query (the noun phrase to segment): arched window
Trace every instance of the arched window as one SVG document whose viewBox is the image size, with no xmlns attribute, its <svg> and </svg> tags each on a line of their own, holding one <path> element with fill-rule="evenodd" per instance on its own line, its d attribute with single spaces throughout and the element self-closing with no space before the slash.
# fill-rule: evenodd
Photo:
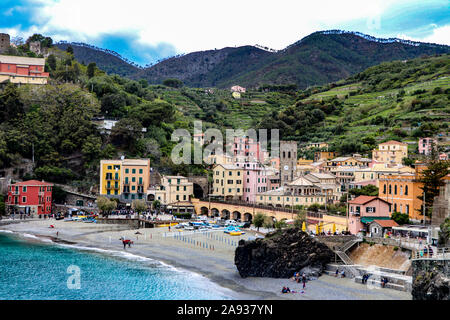
<svg viewBox="0 0 450 320">
<path fill-rule="evenodd" d="M 389 185 L 389 194 L 392 194 L 392 187 L 393 186 Z"/>
<path fill-rule="evenodd" d="M 383 194 L 386 194 L 386 188 L 387 190 L 386 185 L 384 185 L 383 190 Z"/>
<path fill-rule="evenodd" d="M 403 194 L 408 195 L 408 187 L 406 184 L 405 189 L 405 193 Z"/>
<path fill-rule="evenodd" d="M 397 185 L 395 185 L 394 188 L 394 194 L 397 195 Z"/>
</svg>

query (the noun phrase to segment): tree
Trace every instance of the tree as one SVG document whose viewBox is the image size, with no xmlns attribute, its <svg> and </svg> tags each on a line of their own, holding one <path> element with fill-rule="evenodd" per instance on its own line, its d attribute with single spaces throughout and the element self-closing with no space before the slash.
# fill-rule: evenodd
<svg viewBox="0 0 450 320">
<path fill-rule="evenodd" d="M 262 213 L 257 213 L 253 219 L 253 223 L 254 225 L 257 229 L 259 232 L 259 228 L 262 227 L 266 219 L 266 215 L 265 215 Z"/>
<path fill-rule="evenodd" d="M 69 45 L 66 50 L 66 52 L 73 55 L 74 53 L 73 47 Z"/>
<path fill-rule="evenodd" d="M 378 188 L 374 185 L 368 184 L 370 185 L 363 186 L 362 188 L 358 189 L 354 188 L 349 190 L 349 194 L 351 194 L 357 196 L 363 195 L 370 196 L 378 196 L 379 192 L 379 188 Z"/>
<path fill-rule="evenodd" d="M 159 200 L 155 200 L 152 202 L 152 206 L 155 210 L 159 210 L 161 206 L 161 202 Z"/>
<path fill-rule="evenodd" d="M 55 55 L 51 54 L 50 54 L 47 59 L 48 64 L 51 70 L 56 70 L 57 66 L 57 63 Z"/>
<path fill-rule="evenodd" d="M 133 210 L 135 210 L 136 211 L 138 215 L 138 220 L 139 218 L 139 214 L 146 210 L 147 210 L 148 207 L 145 201 L 144 200 L 136 199 L 137 200 L 133 200 L 132 205 Z M 139 227 L 139 224 L 138 225 Z"/>
<path fill-rule="evenodd" d="M 105 216 L 108 216 L 111 212 L 113 210 L 117 207 L 117 202 L 113 200 L 111 200 L 106 197 L 98 197 L 97 200 L 97 204 L 98 208 L 103 212 L 101 213 Z"/>
<path fill-rule="evenodd" d="M 294 227 L 300 229 L 302 228 L 303 224 L 306 220 L 306 212 L 305 210 L 301 210 L 296 216 L 294 220 Z"/>
<path fill-rule="evenodd" d="M 287 225 L 286 221 L 284 220 L 286 219 L 281 219 L 283 220 L 277 221 L 274 223 L 274 227 L 278 230 L 280 230 L 286 227 Z"/>
<path fill-rule="evenodd" d="M 3 215 L 5 215 L 5 208 L 6 208 L 4 200 L 4 196 L 0 194 L 0 216 Z"/>
<path fill-rule="evenodd" d="M 96 63 L 92 62 L 87 66 L 87 74 L 89 78 L 90 78 L 94 77 L 96 68 Z"/>
<path fill-rule="evenodd" d="M 439 237 L 438 242 L 439 245 L 444 247 L 448 246 L 450 238 L 450 218 L 446 218 L 444 222 L 440 225 Z"/>
<path fill-rule="evenodd" d="M 56 185 L 52 187 L 52 199 L 53 199 L 55 203 L 62 204 L 64 204 L 66 200 L 67 194 L 67 192 L 62 189 L 62 188 Z"/>
<path fill-rule="evenodd" d="M 8 83 L 3 91 L 0 95 L 0 122 L 16 119 L 17 118 L 24 114 L 24 106 L 21 100 L 20 101 L 20 96 L 16 85 L 12 83 Z"/>
<path fill-rule="evenodd" d="M 450 173 L 450 160 L 442 161 L 433 159 L 429 159 L 427 168 L 421 172 L 421 177 L 417 180 L 423 184 L 423 186 L 419 188 L 423 191 L 422 195 L 418 196 L 417 199 L 423 200 L 423 193 L 425 193 L 425 207 L 426 205 L 425 215 L 431 219 L 432 213 L 433 202 L 435 197 L 439 195 L 439 188 L 443 186 L 444 182 L 443 178 Z M 421 214 L 423 211 L 423 205 L 421 209 Z"/>
<path fill-rule="evenodd" d="M 404 214 L 397 212 L 393 212 L 391 216 L 392 220 L 393 220 L 399 224 L 399 225 L 408 224 L 409 222 L 409 216 L 408 214 Z"/>
<path fill-rule="evenodd" d="M 270 229 L 274 227 L 274 222 L 272 217 L 266 216 L 265 215 L 264 224 L 263 222 L 263 227 L 267 229 Z"/>
<path fill-rule="evenodd" d="M 163 81 L 163 85 L 170 87 L 177 88 L 181 88 L 183 86 L 183 82 L 177 79 L 167 79 Z"/>
</svg>

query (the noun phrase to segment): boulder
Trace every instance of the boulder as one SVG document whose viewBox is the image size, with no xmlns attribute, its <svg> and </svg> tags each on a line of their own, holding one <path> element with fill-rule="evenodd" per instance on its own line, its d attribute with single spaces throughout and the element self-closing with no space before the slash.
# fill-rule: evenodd
<svg viewBox="0 0 450 320">
<path fill-rule="evenodd" d="M 235 252 L 235 264 L 241 277 L 260 277 L 289 278 L 293 276 L 295 272 L 304 272 L 309 279 L 317 278 L 321 275 L 326 265 L 334 259 L 334 253 L 329 247 L 322 243 L 317 241 L 306 233 L 296 228 L 289 228 L 284 230 L 270 233 L 263 239 L 258 239 L 250 241 L 241 240 Z"/>
</svg>

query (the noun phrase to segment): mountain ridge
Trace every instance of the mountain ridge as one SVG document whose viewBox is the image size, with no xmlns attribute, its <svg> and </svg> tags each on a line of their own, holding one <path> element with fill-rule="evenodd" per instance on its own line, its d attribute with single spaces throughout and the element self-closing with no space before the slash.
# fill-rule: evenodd
<svg viewBox="0 0 450 320">
<path fill-rule="evenodd" d="M 199 51 L 167 58 L 155 64 L 143 68 L 132 64 L 121 56 L 113 55 L 109 60 L 108 56 L 110 50 L 105 50 L 98 54 L 100 58 L 82 51 L 95 50 L 87 47 L 81 49 L 75 42 L 74 53 L 77 60 L 87 62 L 96 62 L 98 66 L 108 73 L 115 73 L 135 80 L 144 79 L 151 84 L 159 84 L 169 78 L 175 78 L 183 81 L 185 85 L 193 87 L 215 87 L 224 88 L 237 84 L 248 87 L 257 87 L 268 84 L 282 84 L 293 83 L 302 89 L 312 86 L 333 82 L 360 72 L 369 67 L 380 63 L 395 60 L 406 60 L 425 55 L 441 54 L 450 52 L 450 46 L 431 43 L 420 42 L 395 38 L 378 38 L 358 32 L 339 30 L 316 31 L 281 50 L 267 50 L 260 46 L 225 47 L 221 49 Z M 58 43 L 59 48 L 64 49 L 62 45 Z M 66 47 L 71 43 L 63 43 Z M 93 61 L 98 59 L 107 61 Z"/>
</svg>

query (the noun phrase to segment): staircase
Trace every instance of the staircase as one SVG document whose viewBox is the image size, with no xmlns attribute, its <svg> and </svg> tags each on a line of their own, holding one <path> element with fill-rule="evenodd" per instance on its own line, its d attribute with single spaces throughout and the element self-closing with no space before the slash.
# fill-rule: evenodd
<svg viewBox="0 0 450 320">
<path fill-rule="evenodd" d="M 347 242 L 341 247 L 339 249 L 335 250 L 335 254 L 343 261 L 346 266 L 345 270 L 348 270 L 351 274 L 351 278 L 356 278 L 360 276 L 360 272 L 354 267 L 353 268 L 354 263 L 346 253 L 346 252 L 356 244 L 362 241 L 362 240 L 358 238 L 359 239 L 354 239 Z"/>
</svg>

